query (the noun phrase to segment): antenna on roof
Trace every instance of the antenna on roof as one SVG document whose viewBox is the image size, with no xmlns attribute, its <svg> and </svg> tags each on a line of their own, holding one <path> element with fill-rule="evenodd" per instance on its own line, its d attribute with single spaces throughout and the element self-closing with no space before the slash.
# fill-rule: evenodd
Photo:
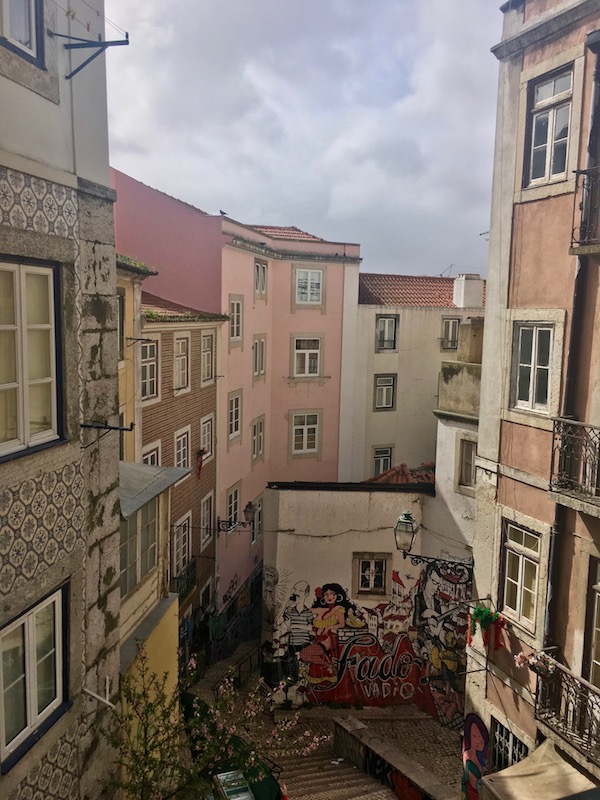
<svg viewBox="0 0 600 800">
<path fill-rule="evenodd" d="M 440 273 L 440 277 L 442 277 L 446 274 L 444 273 L 448 273 L 448 277 L 450 276 L 454 265 L 452 264 L 449 265 L 449 266 Z"/>
</svg>

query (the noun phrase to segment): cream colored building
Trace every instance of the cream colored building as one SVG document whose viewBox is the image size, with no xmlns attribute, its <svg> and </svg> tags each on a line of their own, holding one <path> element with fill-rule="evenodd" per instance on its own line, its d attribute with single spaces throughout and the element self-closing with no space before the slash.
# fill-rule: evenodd
<svg viewBox="0 0 600 800">
<path fill-rule="evenodd" d="M 478 275 L 468 274 L 453 278 L 362 273 L 359 277 L 358 318 L 354 362 L 355 383 L 352 391 L 343 397 L 341 419 L 347 419 L 343 412 L 349 405 L 352 422 L 344 427 L 341 439 L 349 457 L 340 459 L 340 480 L 365 480 L 403 462 L 411 468 L 435 459 L 436 421 L 432 413 L 437 404 L 438 377 L 442 361 L 450 361 L 456 358 L 460 325 L 465 319 L 483 314 L 483 282 Z"/>
</svg>

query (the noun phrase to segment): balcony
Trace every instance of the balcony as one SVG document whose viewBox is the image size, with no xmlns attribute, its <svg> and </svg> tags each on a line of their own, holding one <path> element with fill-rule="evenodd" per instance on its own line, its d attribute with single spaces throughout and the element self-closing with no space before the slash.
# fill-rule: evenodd
<svg viewBox="0 0 600 800">
<path fill-rule="evenodd" d="M 481 363 L 449 362 L 444 360 L 441 364 L 438 387 L 438 403 L 435 412 L 438 416 L 458 417 L 474 421 L 478 420 L 479 412 L 479 403 L 481 379 Z"/>
<path fill-rule="evenodd" d="M 571 253 L 580 255 L 600 253 L 600 166 L 591 169 L 576 171 L 576 184 L 571 245 Z"/>
<path fill-rule="evenodd" d="M 596 515 L 600 512 L 600 428 L 571 420 L 554 419 L 554 427 L 550 483 L 550 490 L 557 502 Z M 565 497 L 571 498 L 574 502 L 564 502 Z"/>
<path fill-rule="evenodd" d="M 172 591 L 176 592 L 179 596 L 180 602 L 186 598 L 194 588 L 196 584 L 196 560 L 192 559 L 188 563 L 172 581 Z"/>
<path fill-rule="evenodd" d="M 535 719 L 541 723 L 540 728 L 544 734 L 554 739 L 558 736 L 560 746 L 567 750 L 571 747 L 595 766 L 600 767 L 600 690 L 548 656 L 547 661 L 551 668 L 543 673 L 538 672 L 535 708 Z"/>
</svg>

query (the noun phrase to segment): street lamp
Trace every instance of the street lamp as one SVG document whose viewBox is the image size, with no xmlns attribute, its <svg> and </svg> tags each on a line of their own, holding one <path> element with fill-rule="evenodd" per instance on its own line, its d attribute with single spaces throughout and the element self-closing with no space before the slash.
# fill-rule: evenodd
<svg viewBox="0 0 600 800">
<path fill-rule="evenodd" d="M 232 520 L 228 519 L 222 520 L 219 518 L 217 522 L 217 530 L 220 531 L 229 532 L 233 530 L 237 527 L 242 527 L 246 528 L 251 526 L 254 520 L 255 509 L 252 502 L 249 500 L 243 510 L 244 520 Z"/>
<path fill-rule="evenodd" d="M 472 555 L 469 559 L 463 560 L 455 560 L 417 555 L 411 552 L 417 533 L 423 526 L 421 523 L 417 524 L 411 512 L 405 510 L 398 518 L 393 530 L 397 550 L 401 552 L 405 560 L 409 555 L 412 564 L 417 565 L 421 563 L 438 563 L 464 567 L 470 573 L 472 573 L 473 561 Z"/>
</svg>

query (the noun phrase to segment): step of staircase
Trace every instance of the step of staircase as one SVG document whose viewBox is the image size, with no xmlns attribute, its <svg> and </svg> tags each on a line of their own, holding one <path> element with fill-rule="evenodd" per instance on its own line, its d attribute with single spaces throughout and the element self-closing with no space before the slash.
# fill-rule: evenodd
<svg viewBox="0 0 600 800">
<path fill-rule="evenodd" d="M 278 759 L 278 763 L 282 768 L 280 781 L 286 783 L 289 797 L 295 800 L 392 800 L 396 795 L 375 779 L 365 774 L 348 762 L 335 757 L 331 742 L 321 746 L 318 751 L 305 757 L 297 756 L 289 756 Z"/>
</svg>

